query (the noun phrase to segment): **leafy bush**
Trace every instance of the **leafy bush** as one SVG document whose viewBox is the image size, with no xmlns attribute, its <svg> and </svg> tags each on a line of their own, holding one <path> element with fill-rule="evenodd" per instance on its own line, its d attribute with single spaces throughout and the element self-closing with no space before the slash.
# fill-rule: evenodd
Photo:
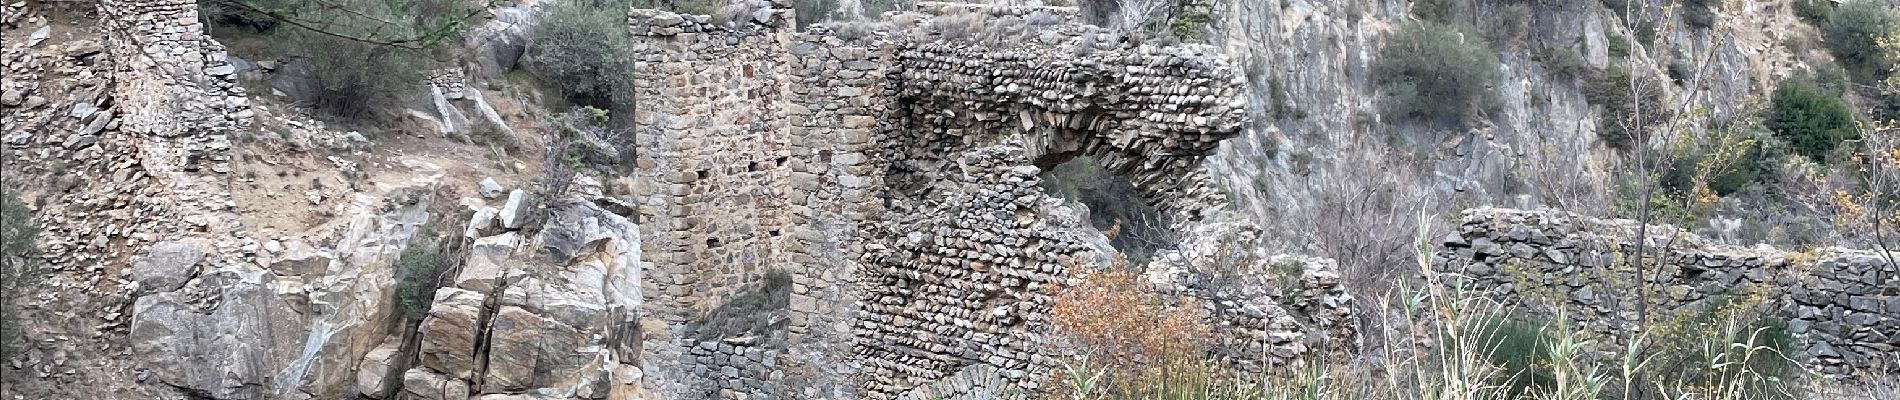
<svg viewBox="0 0 1900 400">
<path fill-rule="evenodd" d="M 1858 79 L 1878 80 L 1889 62 L 1878 44 L 1879 39 L 1895 30 L 1897 22 L 1893 12 L 1886 7 L 1884 0 L 1849 0 L 1839 6 L 1827 23 L 1821 27 L 1822 34 L 1840 64 L 1855 74 Z"/>
<path fill-rule="evenodd" d="M 1495 88 L 1500 78 L 1500 64 L 1495 53 L 1467 29 L 1461 29 L 1457 26 L 1425 21 L 1415 21 L 1402 26 L 1379 51 L 1379 58 L 1374 61 L 1373 72 L 1375 79 L 1391 96 L 1388 112 L 1395 115 L 1441 120 L 1456 119 L 1466 112 L 1488 110 L 1497 103 Z"/>
<path fill-rule="evenodd" d="M 1766 125 L 1779 138 L 1788 143 L 1792 150 L 1817 162 L 1824 162 L 1829 154 L 1842 142 L 1858 138 L 1855 122 L 1848 106 L 1840 97 L 1831 94 L 1811 79 L 1798 76 L 1781 83 L 1773 93 Z"/>
<path fill-rule="evenodd" d="M 1598 137 L 1614 148 L 1627 149 L 1638 139 L 1645 139 L 1645 127 L 1665 121 L 1671 116 L 1666 107 L 1661 107 L 1664 95 L 1656 79 L 1647 77 L 1637 81 L 1628 70 L 1618 66 L 1611 66 L 1592 75 L 1583 84 L 1583 93 L 1589 102 L 1603 107 L 1603 112 L 1599 117 Z"/>
<path fill-rule="evenodd" d="M 404 93 L 417 93 L 423 86 L 422 74 L 435 65 L 434 59 L 447 57 L 438 45 L 459 35 L 468 18 L 477 15 L 479 5 L 451 0 L 390 1 L 368 0 L 335 0 L 317 3 L 283 0 L 220 0 L 215 3 L 206 20 L 270 33 L 273 53 L 308 61 L 312 91 L 305 96 L 310 107 L 329 115 L 346 119 L 360 119 L 378 114 L 393 115 L 393 105 Z"/>
<path fill-rule="evenodd" d="M 1554 375 L 1547 367 L 1553 363 L 1551 347 L 1554 340 L 1548 324 L 1521 317 L 1509 318 L 1491 318 L 1477 321 L 1467 332 L 1475 332 L 1478 351 L 1486 355 L 1492 365 L 1497 365 L 1503 369 L 1499 377 L 1505 381 L 1503 385 L 1509 388 L 1512 399 L 1536 389 L 1541 392 L 1555 386 Z M 1448 343 L 1456 343 L 1456 340 L 1444 340 Z"/>
<path fill-rule="evenodd" d="M 1192 42 L 1200 40 L 1203 36 L 1210 19 L 1209 15 L 1196 9 L 1186 9 L 1175 17 L 1172 23 L 1172 31 L 1180 40 Z"/>
<path fill-rule="evenodd" d="M 417 93 L 424 87 L 423 72 L 430 68 L 430 58 L 416 51 L 345 39 L 311 31 L 297 30 L 280 34 L 284 38 L 279 42 L 286 54 L 298 54 L 310 64 L 314 80 L 308 106 L 332 116 L 347 119 L 374 117 L 391 109 L 404 93 Z"/>
<path fill-rule="evenodd" d="M 15 319 L 20 314 L 13 303 L 25 293 L 30 285 L 37 281 L 39 274 L 35 241 L 38 234 L 38 228 L 34 225 L 32 211 L 10 190 L 0 187 L 0 359 L 10 359 L 15 350 L 15 343 L 21 339 L 20 324 Z"/>
<path fill-rule="evenodd" d="M 1189 398 L 1193 397 L 1161 397 L 1162 393 L 1177 392 L 1188 387 L 1205 388 L 1214 373 L 1204 361 L 1202 347 L 1208 338 L 1207 326 L 1199 318 L 1200 306 L 1190 303 L 1171 307 L 1144 297 L 1139 275 L 1124 270 L 1129 266 L 1121 261 L 1117 267 L 1084 276 L 1078 284 L 1061 290 L 1056 297 L 1050 313 L 1057 330 L 1086 348 L 1107 376 L 1107 388 L 1081 387 L 1072 389 L 1071 398 L 1107 398 L 1128 399 Z M 1090 374 L 1094 368 L 1085 366 L 1083 374 Z"/>
<path fill-rule="evenodd" d="M 631 55 L 632 40 L 625 26 L 627 4 L 610 1 L 561 1 L 548 4 L 542 12 L 542 20 L 530 29 L 527 64 L 539 78 L 556 86 L 564 98 L 573 103 L 609 110 L 620 110 L 632 104 L 634 86 Z"/>
<path fill-rule="evenodd" d="M 1589 69 L 1586 61 L 1579 52 L 1571 48 L 1549 47 L 1543 47 L 1536 54 L 1537 60 L 1543 64 L 1545 68 L 1552 76 L 1566 78 L 1582 77 Z"/>
<path fill-rule="evenodd" d="M 1606 37 L 1607 54 L 1613 57 L 1629 57 L 1631 50 L 1631 46 L 1626 37 L 1620 35 L 1612 34 Z"/>
<path fill-rule="evenodd" d="M 814 23 L 839 19 L 839 5 L 837 0 L 797 0 L 793 4 L 797 22 L 802 27 Z"/>
<path fill-rule="evenodd" d="M 1717 18 L 1716 13 L 1716 8 L 1720 6 L 1720 0 L 1684 0 L 1681 7 L 1681 11 L 1684 22 L 1689 26 L 1696 28 L 1706 29 L 1712 27 Z"/>
<path fill-rule="evenodd" d="M 1793 5 L 1795 13 L 1799 18 L 1815 26 L 1820 26 L 1824 24 L 1831 18 L 1834 11 L 1833 4 L 1833 0 L 1793 0 Z"/>
<path fill-rule="evenodd" d="M 401 310 L 409 317 L 419 319 L 427 313 L 440 282 L 440 277 L 446 264 L 446 259 L 441 245 L 431 229 L 425 228 L 416 233 L 400 255 L 394 266 L 397 302 Z"/>
<path fill-rule="evenodd" d="M 704 341 L 746 336 L 771 339 L 770 335 L 783 329 L 788 320 L 781 313 L 789 307 L 792 279 L 788 273 L 778 270 L 770 270 L 759 281 L 747 286 L 713 310 L 693 327 L 697 339 Z M 773 340 L 766 340 L 765 343 L 778 343 Z"/>
</svg>

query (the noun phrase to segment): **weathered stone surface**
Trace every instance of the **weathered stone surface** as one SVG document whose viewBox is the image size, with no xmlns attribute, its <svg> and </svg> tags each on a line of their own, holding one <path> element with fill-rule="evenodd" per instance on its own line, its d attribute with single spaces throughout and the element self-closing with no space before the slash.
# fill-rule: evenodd
<svg viewBox="0 0 1900 400">
<path fill-rule="evenodd" d="M 456 378 L 467 378 L 474 372 L 475 364 L 476 338 L 480 331 L 479 320 L 483 311 L 484 295 L 473 291 L 455 288 L 442 288 L 437 290 L 429 313 L 418 329 L 421 336 L 420 357 L 422 365 Z"/>
<path fill-rule="evenodd" d="M 408 398 L 420 400 L 458 400 L 467 399 L 470 392 L 468 383 L 462 380 L 435 373 L 423 368 L 413 368 L 403 373 L 403 391 Z"/>
<path fill-rule="evenodd" d="M 504 192 L 504 188 L 496 181 L 491 177 L 483 179 L 479 184 L 478 192 L 483 198 L 490 199 L 494 199 L 500 197 Z"/>
<path fill-rule="evenodd" d="M 392 336 L 365 355 L 362 361 L 356 368 L 356 383 L 359 393 L 372 398 L 381 399 L 403 379 L 398 368 L 401 361 L 396 358 L 400 355 L 401 338 Z"/>
<path fill-rule="evenodd" d="M 170 292 L 178 289 L 197 274 L 199 262 L 203 260 L 209 248 L 205 243 L 193 241 L 174 241 L 151 245 L 145 254 L 134 261 L 131 268 L 132 279 L 146 290 L 158 292 Z"/>
<path fill-rule="evenodd" d="M 159 293 L 138 298 L 134 307 L 129 339 L 133 350 L 159 379 L 168 384 L 204 393 L 216 398 L 264 398 L 283 387 L 266 386 L 266 379 L 300 365 L 295 358 L 305 353 L 304 318 L 272 293 L 273 275 L 260 269 L 209 272 L 201 279 L 220 301 L 208 310 L 202 308 L 202 303 L 183 291 Z"/>
<path fill-rule="evenodd" d="M 592 382 L 604 381 L 606 371 L 598 365 L 595 355 L 580 351 L 586 339 L 581 333 L 569 325 L 547 319 L 518 307 L 506 306 L 496 313 L 490 326 L 491 332 L 488 371 L 483 388 L 484 392 L 508 392 L 536 388 L 550 388 L 573 389 L 590 386 Z"/>
<path fill-rule="evenodd" d="M 520 228 L 526 217 L 526 193 L 519 189 L 515 189 L 509 193 L 508 198 L 499 212 L 498 217 L 502 227 L 508 229 L 516 229 Z"/>
<path fill-rule="evenodd" d="M 500 287 L 510 271 L 507 263 L 510 255 L 519 242 L 518 235 L 514 232 L 508 232 L 499 235 L 481 238 L 476 240 L 459 274 L 454 279 L 453 286 L 481 293 L 490 293 Z"/>
</svg>

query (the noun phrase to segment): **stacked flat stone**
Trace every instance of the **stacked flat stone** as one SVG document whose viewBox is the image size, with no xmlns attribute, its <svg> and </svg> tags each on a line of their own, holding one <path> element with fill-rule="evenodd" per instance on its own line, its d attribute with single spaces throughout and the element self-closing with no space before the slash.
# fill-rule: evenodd
<svg viewBox="0 0 1900 400">
<path fill-rule="evenodd" d="M 1002 372 L 987 364 L 975 364 L 959 371 L 955 374 L 905 392 L 895 397 L 900 400 L 1018 400 L 1028 398 L 1023 392 L 1014 390 L 1012 385 L 1003 377 Z"/>
<path fill-rule="evenodd" d="M 784 380 L 786 375 L 779 363 L 780 351 L 753 341 L 728 339 L 691 342 L 689 353 L 694 362 L 691 368 L 695 374 L 711 378 L 712 386 L 708 387 L 702 398 L 767 400 L 785 398 L 765 389 L 775 386 L 775 382 Z"/>
<path fill-rule="evenodd" d="M 1646 243 L 1654 260 L 1648 267 L 1648 284 L 1658 289 L 1650 309 L 1668 316 L 1703 310 L 1721 297 L 1758 294 L 1772 300 L 1771 310 L 1786 320 L 1798 340 L 1798 358 L 1826 374 L 1848 375 L 1873 369 L 1890 373 L 1900 367 L 1894 351 L 1900 344 L 1900 270 L 1873 252 L 1833 248 L 1804 253 L 1789 253 L 1764 246 L 1746 247 L 1718 244 L 1668 225 L 1651 225 Z M 1592 218 L 1563 212 L 1483 208 L 1465 211 L 1459 230 L 1445 239 L 1434 257 L 1438 270 L 1460 274 L 1465 286 L 1499 298 L 1525 302 L 1549 312 L 1561 307 L 1576 325 L 1613 339 L 1613 321 L 1635 319 L 1633 307 L 1614 307 L 1611 288 L 1627 286 L 1607 282 L 1628 282 L 1633 269 L 1625 260 L 1635 254 L 1641 226 L 1633 221 Z"/>
<path fill-rule="evenodd" d="M 1076 239 L 1063 236 L 1038 215 L 1046 197 L 1037 186 L 1039 169 L 1025 166 L 1021 147 L 1006 145 L 975 149 L 958 157 L 960 173 L 952 176 L 917 207 L 918 213 L 897 216 L 882 231 L 899 237 L 890 248 L 866 254 L 870 270 L 862 271 L 866 293 L 857 328 L 858 350 L 872 384 L 867 389 L 889 397 L 975 364 L 987 364 L 1000 370 L 1005 379 L 1026 390 L 1035 390 L 1054 362 L 1041 347 L 1051 323 L 1047 312 L 1053 300 L 1048 291 L 1060 284 L 1070 267 L 1090 258 Z"/>
<path fill-rule="evenodd" d="M 1018 17 L 1028 17 L 1035 14 L 1046 14 L 1062 18 L 1060 23 L 1069 24 L 1081 23 L 1079 9 L 1075 7 L 1047 6 L 1020 6 L 993 4 L 979 4 L 952 2 L 925 1 L 916 3 L 916 12 L 927 15 L 940 15 L 958 13 L 982 13 L 995 17 L 1011 16 Z"/>
<path fill-rule="evenodd" d="M 1892 374 L 1900 370 L 1900 271 L 1883 256 L 1875 252 L 1826 249 L 1811 257 L 1794 257 L 1805 262 L 1805 273 L 1783 281 L 1783 316 L 1788 318 L 1791 333 L 1806 339 L 1805 357 L 1821 372 L 1838 376 L 1856 376 L 1863 373 Z"/>
<path fill-rule="evenodd" d="M 1100 233 L 1061 222 L 1063 202 L 1046 196 L 1034 184 L 1039 169 L 1084 154 L 1135 180 L 1146 198 L 1177 214 L 1177 228 L 1202 232 L 1196 221 L 1230 207 L 1197 165 L 1219 140 L 1238 134 L 1243 116 L 1237 75 L 1210 47 L 1137 48 L 1110 39 L 1101 29 L 1062 22 L 1037 26 L 1035 44 L 982 50 L 975 43 L 919 39 L 913 32 L 877 31 L 845 38 L 823 25 L 793 34 L 789 4 L 782 1 L 717 20 L 636 9 L 628 20 L 635 38 L 636 134 L 641 145 L 634 184 L 647 258 L 645 363 L 680 367 L 645 371 L 649 389 L 662 396 L 767 398 L 894 397 L 921 387 L 957 380 L 961 370 L 988 369 L 1014 390 L 1033 394 L 1064 350 L 1049 347 L 1048 289 L 1063 285 L 1068 272 L 1108 257 L 1083 244 L 1078 235 Z M 754 373 L 732 353 L 688 339 L 695 323 L 769 270 L 784 270 L 793 280 L 784 346 L 761 350 L 776 355 L 783 378 Z M 1279 313 L 1257 317 L 1259 328 L 1235 334 L 1247 341 L 1270 340 L 1306 345 L 1305 337 L 1357 334 L 1337 324 L 1351 301 L 1335 283 L 1248 300 Z M 1016 19 L 1072 18 L 1073 9 L 956 7 L 960 10 Z M 1081 58 L 1069 56 L 1085 41 L 1099 54 Z M 1219 268 L 1211 249 L 1196 268 Z M 1256 246 L 1236 251 L 1263 254 Z"/>
</svg>

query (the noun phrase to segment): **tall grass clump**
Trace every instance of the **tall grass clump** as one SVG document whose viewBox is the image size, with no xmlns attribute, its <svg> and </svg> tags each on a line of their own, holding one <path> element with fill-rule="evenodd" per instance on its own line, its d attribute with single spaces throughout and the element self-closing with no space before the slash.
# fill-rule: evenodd
<svg viewBox="0 0 1900 400">
<path fill-rule="evenodd" d="M 1652 322 L 1635 322 L 1609 337 L 1578 324 L 1600 322 L 1560 307 L 1548 310 L 1501 304 L 1468 287 L 1460 272 L 1433 269 L 1428 222 L 1423 220 L 1416 244 L 1417 266 L 1413 280 L 1402 280 L 1370 310 L 1384 317 L 1385 328 L 1373 330 L 1375 344 L 1352 360 L 1303 359 L 1256 374 L 1238 373 L 1198 356 L 1205 329 L 1192 326 L 1191 315 L 1143 298 L 1132 274 L 1113 271 L 1095 274 L 1057 297 L 1056 325 L 1089 350 L 1085 356 L 1064 363 L 1052 381 L 1058 399 L 1481 400 L 1596 400 L 1631 399 L 1698 400 L 1883 399 L 1878 379 L 1867 385 L 1808 390 L 1802 367 L 1785 355 L 1793 344 L 1785 323 L 1765 316 L 1771 304 L 1762 292 L 1740 291 Z"/>
</svg>

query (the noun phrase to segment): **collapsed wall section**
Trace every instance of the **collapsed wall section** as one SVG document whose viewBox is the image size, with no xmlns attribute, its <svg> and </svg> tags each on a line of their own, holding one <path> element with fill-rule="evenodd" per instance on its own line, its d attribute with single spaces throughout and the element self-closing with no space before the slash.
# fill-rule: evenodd
<svg viewBox="0 0 1900 400">
<path fill-rule="evenodd" d="M 789 34 L 790 2 L 759 2 L 716 18 L 635 9 L 629 21 L 636 43 L 638 169 L 635 175 L 647 261 L 645 351 L 647 389 L 669 398 L 889 398 L 919 395 L 921 389 L 966 393 L 975 385 L 1033 394 L 1065 352 L 1054 341 L 1049 313 L 1055 290 L 1083 271 L 1103 267 L 1116 251 L 1088 240 L 1099 236 L 1073 204 L 1045 195 L 1036 184 L 1041 169 L 1084 154 L 1137 183 L 1143 197 L 1180 216 L 1177 228 L 1196 232 L 1195 250 L 1178 251 L 1159 269 L 1267 271 L 1260 243 L 1250 224 L 1206 220 L 1227 207 L 1198 165 L 1220 140 L 1237 135 L 1243 115 L 1237 75 L 1220 56 L 1203 46 L 1161 48 L 1093 38 L 1104 30 L 1070 23 L 1072 8 L 955 6 L 919 6 L 924 11 L 968 13 L 1002 21 L 1045 20 L 1022 34 L 1038 44 L 1019 46 L 950 37 L 928 23 L 901 30 L 850 33 L 823 26 Z M 1308 354 L 1315 337 L 1350 335 L 1350 302 L 1334 275 L 1318 273 L 1285 290 L 1237 292 L 1185 287 L 1160 293 L 1205 297 L 1211 305 L 1246 296 L 1248 316 L 1216 309 L 1209 322 L 1250 317 L 1233 334 L 1232 357 L 1265 365 Z M 771 291 L 768 270 L 790 276 L 784 307 L 760 312 L 761 330 L 710 335 L 703 327 Z M 1314 262 L 1310 271 L 1330 271 L 1331 263 Z"/>
<path fill-rule="evenodd" d="M 1649 303 L 1653 320 L 1681 319 L 1719 307 L 1736 307 L 1757 298 L 1772 317 L 1786 320 L 1789 333 L 1796 339 L 1794 357 L 1827 374 L 1850 375 L 1857 372 L 1900 371 L 1900 284 L 1900 270 L 1877 252 L 1830 248 L 1792 254 L 1764 246 L 1744 247 L 1713 243 L 1671 226 L 1653 225 L 1647 229 L 1648 276 L 1643 279 L 1652 294 Z M 1633 221 L 1600 219 L 1559 212 L 1483 208 L 1466 211 L 1457 232 L 1446 238 L 1435 255 L 1436 269 L 1461 275 L 1467 288 L 1546 312 L 1562 309 L 1575 325 L 1607 338 L 1614 338 L 1619 321 L 1637 321 L 1632 291 L 1640 225 Z"/>
</svg>

